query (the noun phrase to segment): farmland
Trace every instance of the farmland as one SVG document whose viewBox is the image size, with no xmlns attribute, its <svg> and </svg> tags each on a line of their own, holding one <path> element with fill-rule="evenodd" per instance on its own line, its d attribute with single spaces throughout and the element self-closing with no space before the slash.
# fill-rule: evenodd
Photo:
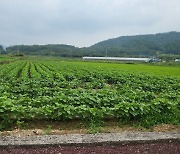
<svg viewBox="0 0 180 154">
<path fill-rule="evenodd" d="M 9 63 L 0 65 L 0 130 L 5 129 L 10 126 L 22 121 L 45 120 L 64 121 L 77 119 L 94 123 L 102 121 L 105 119 L 117 119 L 128 122 L 134 121 L 146 127 L 163 123 L 180 125 L 180 70 L 178 66 L 155 66 L 148 64 L 123 64 L 105 63 L 93 62 L 71 61 L 52 59 L 21 58 L 23 59 L 15 59 Z"/>
</svg>

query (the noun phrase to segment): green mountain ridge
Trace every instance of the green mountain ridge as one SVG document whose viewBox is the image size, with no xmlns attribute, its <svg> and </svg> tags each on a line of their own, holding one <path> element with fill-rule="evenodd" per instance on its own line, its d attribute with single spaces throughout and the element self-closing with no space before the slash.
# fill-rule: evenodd
<svg viewBox="0 0 180 154">
<path fill-rule="evenodd" d="M 99 42 L 89 47 L 79 48 L 74 46 L 61 44 L 57 44 L 37 45 L 19 45 L 11 46 L 6 48 L 6 53 L 21 53 L 29 55 L 44 55 L 51 56 L 72 57 L 93 56 L 127 56 L 132 57 L 130 56 L 141 57 L 154 56 L 161 55 L 165 54 L 180 55 L 180 32 L 166 32 L 168 33 L 149 34 L 145 35 L 123 36 Z"/>
<path fill-rule="evenodd" d="M 116 52 L 117 53 L 122 53 L 131 55 L 145 55 L 162 54 L 180 54 L 180 32 L 170 32 L 166 33 L 150 34 L 145 35 L 125 36 L 120 37 L 103 41 L 96 44 L 90 47 L 91 48 L 94 50 L 104 51 L 105 50 L 109 51 L 112 54 Z"/>
</svg>

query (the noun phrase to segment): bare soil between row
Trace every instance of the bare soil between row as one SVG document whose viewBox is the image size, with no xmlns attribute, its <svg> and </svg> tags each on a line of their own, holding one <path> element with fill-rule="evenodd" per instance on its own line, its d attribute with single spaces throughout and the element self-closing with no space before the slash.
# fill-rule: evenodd
<svg viewBox="0 0 180 154">
<path fill-rule="evenodd" d="M 32 122 L 27 124 L 23 124 L 9 128 L 8 130 L 0 131 L 0 136 L 17 136 L 21 137 L 26 136 L 47 135 L 55 135 L 74 134 L 80 134 L 99 133 L 112 133 L 131 132 L 180 132 L 180 126 L 168 124 L 162 124 L 154 126 L 148 129 L 139 126 L 135 126 L 131 124 L 128 125 L 119 123 L 116 121 L 106 121 L 103 125 L 103 126 L 98 128 L 94 128 L 94 130 L 89 130 L 91 129 L 87 127 L 87 125 L 79 121 L 67 121 L 69 122 L 63 121 L 34 121 Z"/>
</svg>

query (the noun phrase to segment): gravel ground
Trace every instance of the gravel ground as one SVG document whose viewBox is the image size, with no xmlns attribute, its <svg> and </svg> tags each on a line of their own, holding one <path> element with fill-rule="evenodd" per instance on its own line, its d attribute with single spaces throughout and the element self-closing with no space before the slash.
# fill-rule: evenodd
<svg viewBox="0 0 180 154">
<path fill-rule="evenodd" d="M 180 144 L 178 143 L 151 143 L 147 144 L 137 144 L 117 145 L 100 145 L 72 146 L 56 146 L 38 147 L 12 147 L 0 148 L 0 154 L 179 154 L 180 152 Z"/>
</svg>

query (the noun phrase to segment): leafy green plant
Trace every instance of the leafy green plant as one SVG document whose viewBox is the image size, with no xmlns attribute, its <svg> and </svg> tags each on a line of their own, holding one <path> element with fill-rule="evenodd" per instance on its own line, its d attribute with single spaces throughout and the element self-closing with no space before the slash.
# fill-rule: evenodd
<svg viewBox="0 0 180 154">
<path fill-rule="evenodd" d="M 17 60 L 11 63 L 2 65 L 0 71 L 0 128 L 1 130 L 9 127 L 13 125 L 18 125 L 18 127 L 23 127 L 23 121 L 39 119 L 46 120 L 61 120 L 80 119 L 83 121 L 87 121 L 90 132 L 96 132 L 101 131 L 101 127 L 103 124 L 103 120 L 107 118 L 116 118 L 127 122 L 135 121 L 145 127 L 150 127 L 156 124 L 165 123 L 179 124 L 180 106 L 179 102 L 180 98 L 179 90 L 180 88 L 180 80 L 178 76 L 169 76 L 138 72 L 132 71 L 129 65 L 119 64 L 87 63 L 68 61 L 59 61 L 36 59 L 29 59 Z M 143 65 L 136 65 L 137 68 L 143 69 L 147 68 L 153 72 L 160 72 L 159 67 Z M 171 70 L 177 70 L 173 66 Z M 164 69 L 164 65 L 160 68 Z"/>
</svg>

